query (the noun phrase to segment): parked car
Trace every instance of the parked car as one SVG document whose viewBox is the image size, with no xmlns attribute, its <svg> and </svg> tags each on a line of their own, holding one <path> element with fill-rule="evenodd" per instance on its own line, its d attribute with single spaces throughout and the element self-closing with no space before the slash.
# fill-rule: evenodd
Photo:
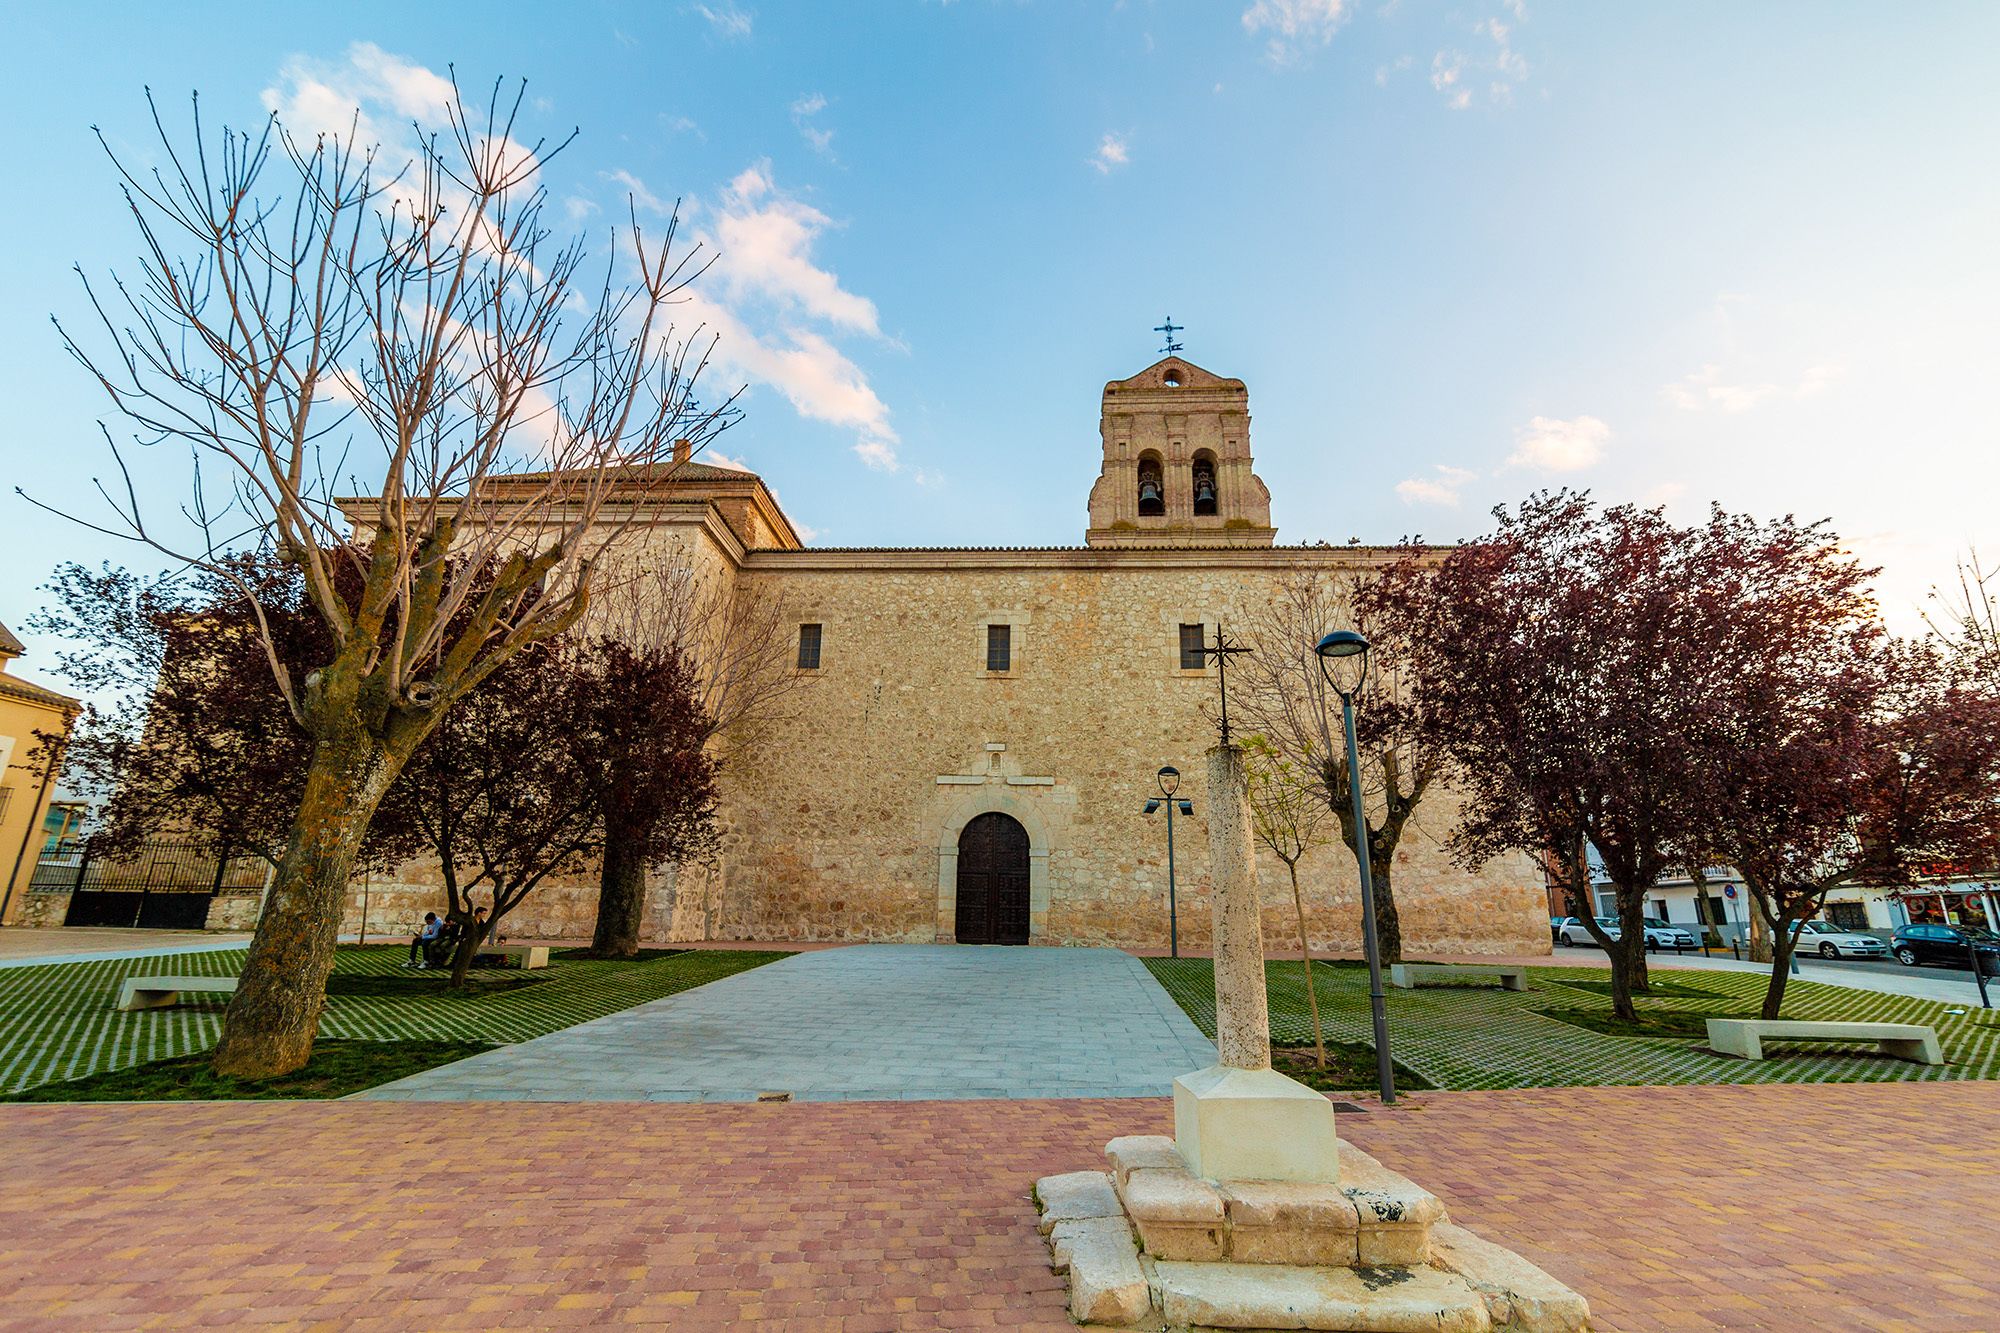
<svg viewBox="0 0 2000 1333">
<path fill-rule="evenodd" d="M 1556 929 L 1557 940 L 1566 946 L 1596 945 L 1597 941 L 1590 933 L 1588 928 L 1580 918 L 1565 917 L 1560 919 Z M 1614 943 L 1621 937 L 1621 926 L 1615 917 L 1597 917 L 1597 924 Z"/>
<path fill-rule="evenodd" d="M 1892 950 L 1898 961 L 1906 965 L 1942 964 L 1964 968 L 1971 962 L 1971 950 L 1976 949 L 1980 956 L 1981 968 L 1987 975 L 2000 975 L 2000 936 L 1981 928 L 1923 924 L 1899 926 L 1894 932 Z"/>
<path fill-rule="evenodd" d="M 1889 954 L 1889 947 L 1876 936 L 1847 930 L 1824 920 L 1810 920 L 1803 923 L 1797 942 L 1797 951 L 1814 953 L 1829 959 L 1848 957 L 1883 958 Z"/>
<path fill-rule="evenodd" d="M 1552 916 L 1549 921 L 1552 939 L 1552 943 L 1560 943 L 1560 933 L 1562 925 L 1570 918 Z"/>
<path fill-rule="evenodd" d="M 1659 918 L 1645 917 L 1644 922 L 1647 949 L 1672 949 L 1677 950 L 1697 948 L 1698 942 L 1695 936 L 1685 929 Z"/>
</svg>

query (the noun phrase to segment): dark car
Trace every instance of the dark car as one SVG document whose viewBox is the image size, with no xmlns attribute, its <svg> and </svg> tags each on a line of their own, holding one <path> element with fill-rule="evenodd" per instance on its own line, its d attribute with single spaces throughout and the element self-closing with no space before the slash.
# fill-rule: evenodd
<svg viewBox="0 0 2000 1333">
<path fill-rule="evenodd" d="M 1906 965 L 1941 964 L 1969 969 L 1973 949 L 1980 955 L 1981 970 L 1988 975 L 2000 975 L 2000 936 L 1981 928 L 1923 924 L 1912 924 L 1897 928 L 1893 933 L 1892 951 L 1899 962 Z"/>
</svg>

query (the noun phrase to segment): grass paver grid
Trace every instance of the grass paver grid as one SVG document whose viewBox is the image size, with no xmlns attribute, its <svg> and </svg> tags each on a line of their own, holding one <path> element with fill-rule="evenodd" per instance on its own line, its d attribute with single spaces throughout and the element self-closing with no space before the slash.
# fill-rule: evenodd
<svg viewBox="0 0 2000 1333">
<path fill-rule="evenodd" d="M 1783 1012 L 1790 1018 L 1927 1024 L 1937 1031 L 1948 1063 L 1928 1066 L 1826 1046 L 1801 1047 L 1757 1062 L 1708 1055 L 1689 1040 L 1607 1036 L 1538 1012 L 1562 1008 L 1611 1012 L 1609 995 L 1562 982 L 1601 980 L 1607 973 L 1570 968 L 1531 968 L 1529 992 L 1507 992 L 1494 987 L 1442 987 L 1386 992 L 1395 1058 L 1443 1089 L 1461 1090 L 1575 1086 L 1796 1083 L 1978 1079 L 2000 1077 L 2000 1012 L 1791 979 Z M 1706 972 L 1654 976 L 1710 995 L 1667 994 L 1641 1001 L 1641 1007 L 1729 1015 L 1756 1014 L 1767 982 L 1760 973 Z M 1327 1039 L 1365 1042 L 1371 1039 L 1366 970 L 1360 967 L 1315 965 L 1313 970 Z M 1285 1045 L 1309 1045 L 1312 1037 L 1301 963 L 1273 961 L 1266 964 L 1273 1041 Z M 1205 1034 L 1214 1035 L 1213 984 L 1210 960 L 1149 958 L 1145 964 Z"/>
<path fill-rule="evenodd" d="M 203 1050 L 219 1040 L 226 996 L 160 1010 L 121 1012 L 114 1007 L 125 977 L 169 975 L 232 976 L 240 973 L 247 951 L 229 950 L 0 969 L 0 1094 Z M 644 962 L 626 963 L 553 959 L 532 984 L 462 996 L 443 992 L 392 996 L 332 995 L 319 1030 L 326 1037 L 381 1041 L 450 1039 L 508 1044 L 521 1042 L 784 958 L 784 952 L 696 950 Z M 335 975 L 426 975 L 405 969 L 406 945 L 342 947 L 335 956 Z"/>
</svg>

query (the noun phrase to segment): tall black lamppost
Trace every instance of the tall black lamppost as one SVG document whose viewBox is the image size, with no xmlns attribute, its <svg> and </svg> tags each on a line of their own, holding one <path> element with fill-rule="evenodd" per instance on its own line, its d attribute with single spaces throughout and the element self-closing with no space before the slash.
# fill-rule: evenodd
<svg viewBox="0 0 2000 1333">
<path fill-rule="evenodd" d="M 1363 920 L 1363 942 L 1369 977 L 1374 1042 L 1377 1056 L 1379 1089 L 1384 1105 L 1395 1102 L 1394 1081 L 1382 980 L 1364 803 L 1361 789 L 1353 701 L 1366 678 L 1369 641 L 1358 632 L 1338 629 L 1322 636 L 1314 647 L 1326 684 L 1340 697 L 1343 710 L 1348 785 L 1351 798 L 1354 848 L 1358 864 Z M 1334 675 L 1333 662 L 1351 658 L 1359 665 L 1352 684 L 1344 689 Z"/>
<path fill-rule="evenodd" d="M 1171 766 L 1164 766 L 1158 770 L 1157 779 L 1164 798 L 1148 798 L 1143 813 L 1150 815 L 1156 813 L 1164 803 L 1167 813 L 1167 827 L 1169 883 L 1170 949 L 1171 957 L 1178 958 L 1177 913 L 1174 856 L 1174 818 L 1177 805 L 1181 814 L 1192 816 L 1192 802 L 1175 797 L 1180 777 L 1179 771 Z"/>
</svg>

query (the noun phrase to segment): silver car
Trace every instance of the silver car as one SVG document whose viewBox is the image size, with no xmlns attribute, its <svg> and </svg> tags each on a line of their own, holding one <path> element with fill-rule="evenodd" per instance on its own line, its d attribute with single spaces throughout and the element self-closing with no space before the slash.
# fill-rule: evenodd
<svg viewBox="0 0 2000 1333">
<path fill-rule="evenodd" d="M 1888 958 L 1889 947 L 1876 936 L 1846 930 L 1822 920 L 1810 920 L 1803 923 L 1797 942 L 1797 952 L 1814 953 L 1829 959 L 1848 957 L 1867 958 Z"/>
</svg>

